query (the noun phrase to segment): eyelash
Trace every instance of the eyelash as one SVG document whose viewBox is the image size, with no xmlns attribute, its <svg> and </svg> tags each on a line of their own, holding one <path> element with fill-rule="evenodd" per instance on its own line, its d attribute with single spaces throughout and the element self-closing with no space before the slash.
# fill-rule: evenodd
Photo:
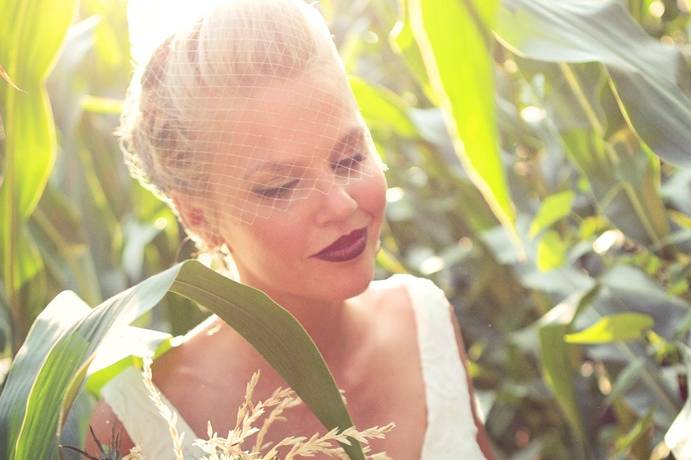
<svg viewBox="0 0 691 460">
<path fill-rule="evenodd" d="M 365 160 L 366 156 L 362 153 L 358 153 L 350 157 L 346 158 L 336 163 L 333 168 L 337 172 L 342 172 L 349 171 L 354 169 L 358 169 L 361 163 Z"/>
<path fill-rule="evenodd" d="M 299 179 L 294 179 L 278 187 L 268 188 L 266 189 L 258 188 L 253 191 L 264 198 L 271 199 L 288 199 L 300 181 Z M 346 158 L 334 164 L 333 168 L 335 172 L 340 173 L 350 171 L 354 169 L 359 169 L 360 164 L 366 159 L 366 154 L 358 153 L 350 157 Z"/>
<path fill-rule="evenodd" d="M 265 198 L 274 199 L 284 199 L 288 198 L 290 194 L 294 191 L 294 188 L 299 184 L 299 179 L 294 179 L 278 187 L 270 188 L 266 189 L 258 188 L 254 190 L 256 193 Z"/>
</svg>

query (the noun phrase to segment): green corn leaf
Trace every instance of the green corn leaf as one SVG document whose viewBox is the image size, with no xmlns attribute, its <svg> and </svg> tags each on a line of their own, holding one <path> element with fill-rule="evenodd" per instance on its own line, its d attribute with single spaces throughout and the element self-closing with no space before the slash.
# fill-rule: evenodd
<svg viewBox="0 0 691 460">
<path fill-rule="evenodd" d="M 94 397 L 100 397 L 102 388 L 113 378 L 130 366 L 143 367 L 143 358 L 155 359 L 159 356 L 172 348 L 175 338 L 169 333 L 129 326 L 118 330 L 109 335 L 100 346 L 97 355 L 92 364 L 87 377 L 86 388 Z"/>
<path fill-rule="evenodd" d="M 63 292 L 50 302 L 34 322 L 24 345 L 15 356 L 12 366 L 0 396 L 0 458 L 11 459 L 21 425 L 25 416 L 27 400 L 32 389 L 33 382 L 51 348 L 67 330 L 88 313 L 89 307 L 75 295 L 70 292 Z"/>
<path fill-rule="evenodd" d="M 81 100 L 81 107 L 84 111 L 103 114 L 109 114 L 118 115 L 122 112 L 123 106 L 123 101 L 119 99 L 108 98 L 89 95 L 84 95 Z"/>
<path fill-rule="evenodd" d="M 44 83 L 54 63 L 76 9 L 77 1 L 45 0 L 31 0 L 21 1 L 1 0 L 0 6 L 3 16 L 0 20 L 0 64 L 15 86 L 4 85 L 0 91 L 0 105 L 3 116 L 5 138 L 4 149 L 3 181 L 0 185 L 0 229 L 2 270 L 16 332 L 15 347 L 20 341 L 27 324 L 22 323 L 22 318 L 26 315 L 19 310 L 26 307 L 25 300 L 20 298 L 19 289 L 31 279 L 31 274 L 19 267 L 24 258 L 31 259 L 31 253 L 20 249 L 33 246 L 32 242 L 21 242 L 29 236 L 20 233 L 26 220 L 38 203 L 53 165 L 56 147 L 56 136 L 51 109 Z"/>
<path fill-rule="evenodd" d="M 7 14 L 12 20 L 11 24 L 0 22 L 3 39 L 0 49 L 0 61 L 21 91 L 6 88 L 3 100 L 5 118 L 6 178 L 0 191 L 0 206 L 16 206 L 15 218 L 24 219 L 30 214 L 39 199 L 53 163 L 56 141 L 50 104 L 43 84 L 56 58 L 76 8 L 76 1 L 42 0 L 18 2 L 2 2 L 2 11 L 14 11 L 16 15 Z M 11 7 L 4 3 L 15 3 Z"/>
<path fill-rule="evenodd" d="M 40 83 L 46 79 L 56 59 L 69 26 L 73 19 L 77 4 L 75 1 L 48 0 L 27 0 L 19 2 L 4 0 L 0 3 L 4 17 L 0 24 L 0 31 L 3 37 L 0 54 L 0 59 L 4 64 L 7 72 L 13 77 L 15 84 L 26 91 L 30 83 Z"/>
<path fill-rule="evenodd" d="M 598 138 L 592 131 L 584 129 L 572 129 L 562 133 L 569 157 L 587 178 L 596 202 L 604 215 L 627 236 L 645 245 L 658 248 L 669 232 L 669 226 L 664 205 L 655 182 L 659 174 L 659 160 L 655 156 L 644 151 L 640 151 L 633 155 L 626 154 L 615 145 L 609 144 Z"/>
<path fill-rule="evenodd" d="M 399 0 L 399 8 L 402 16 L 391 31 L 389 35 L 389 42 L 393 50 L 402 56 L 410 71 L 429 100 L 435 102 L 437 101 L 437 97 L 431 87 L 425 68 L 424 61 L 412 30 L 409 4 L 409 0 Z"/>
<path fill-rule="evenodd" d="M 21 225 L 32 212 L 40 197 L 52 167 L 55 147 L 55 133 L 48 100 L 45 90 L 38 86 L 32 86 L 24 92 L 8 89 L 4 103 L 5 109 L 5 158 L 4 179 L 0 187 L 0 234 L 3 238 L 3 254 L 15 264 L 17 257 L 14 253 Z M 13 281 L 12 286 L 20 285 L 25 279 Z"/>
<path fill-rule="evenodd" d="M 85 311 L 73 294 L 60 294 L 38 318 L 10 371 L 5 389 L 0 397 L 0 446 L 4 449 L 3 458 L 27 460 L 56 458 L 57 438 L 46 433 L 58 433 L 60 420 L 64 418 L 83 380 L 86 367 L 90 363 L 106 334 L 114 328 L 126 325 L 158 304 L 168 291 L 183 295 L 218 315 L 253 345 L 296 392 L 328 429 L 351 427 L 352 423 L 336 385 L 317 348 L 302 327 L 291 314 L 276 304 L 261 292 L 230 280 L 194 261 L 187 261 L 150 278 L 104 302 L 92 310 Z M 353 439 L 352 446 L 343 446 L 352 459 L 365 459 L 358 443 Z M 62 316 L 62 311 L 73 312 Z"/>
<path fill-rule="evenodd" d="M 568 190 L 549 196 L 544 200 L 530 226 L 529 235 L 534 237 L 563 218 L 569 215 L 571 211 L 573 202 L 575 195 L 573 191 Z"/>
<path fill-rule="evenodd" d="M 387 89 L 374 86 L 357 77 L 351 76 L 349 79 L 350 84 L 363 115 L 369 127 L 374 130 L 384 130 L 388 131 L 392 130 L 398 135 L 409 138 L 417 136 L 417 129 L 407 115 L 405 105 L 399 96 Z"/>
<path fill-rule="evenodd" d="M 578 344 L 598 344 L 622 341 L 635 340 L 643 338 L 643 333 L 654 325 L 654 319 L 648 315 L 637 313 L 620 313 L 605 316 L 601 318 L 593 325 L 579 332 L 567 334 L 564 339 L 567 343 Z"/>
<path fill-rule="evenodd" d="M 606 114 L 602 107 L 613 97 L 610 88 L 606 86 L 607 77 L 600 66 L 592 64 L 577 66 L 562 64 L 558 66 L 540 66 L 550 82 L 548 86 L 549 98 L 547 104 L 557 128 L 567 155 L 588 181 L 589 187 L 602 213 L 627 236 L 651 248 L 659 248 L 669 231 L 668 217 L 659 191 L 660 159 L 639 141 L 615 109 Z M 606 133 L 604 126 L 608 123 L 613 134 Z"/>
<path fill-rule="evenodd" d="M 439 0 L 409 0 L 407 4 L 413 33 L 420 50 L 431 86 L 444 113 L 446 124 L 456 152 L 469 176 L 499 220 L 517 240 L 514 224 L 515 215 L 501 161 L 494 100 L 493 67 L 491 56 L 491 37 L 488 31 L 493 24 L 499 5 L 498 0 L 478 1 L 470 0 L 450 2 Z"/>
<path fill-rule="evenodd" d="M 549 324 L 539 328 L 540 352 L 540 358 L 545 382 L 553 392 L 568 421 L 576 433 L 583 437 L 584 433 L 583 427 L 575 396 L 573 385 L 573 371 L 570 364 L 568 346 L 564 341 L 564 336 L 568 330 L 568 324 Z"/>
<path fill-rule="evenodd" d="M 537 248 L 537 256 L 536 263 L 539 270 L 545 272 L 560 267 L 566 260 L 567 245 L 561 238 L 558 232 L 554 231 L 548 231 L 539 240 Z"/>
<path fill-rule="evenodd" d="M 574 63 L 599 62 L 605 66 L 611 77 L 622 113 L 630 125 L 652 151 L 670 163 L 687 167 L 691 166 L 691 156 L 687 147 L 691 144 L 691 101 L 681 88 L 689 72 L 680 51 L 672 46 L 661 43 L 649 36 L 635 21 L 620 2 L 614 0 L 569 2 L 546 0 L 505 0 L 499 13 L 495 33 L 504 44 L 519 55 L 540 61 Z"/>
<path fill-rule="evenodd" d="M 677 80 L 682 81 L 687 70 L 679 64 L 680 55 L 676 49 L 658 42 L 647 35 L 618 3 L 611 1 L 558 2 L 510 0 L 503 4 L 495 30 L 499 39 L 517 54 L 534 60 L 557 63 L 561 76 L 545 69 L 548 81 L 556 96 L 552 109 L 569 157 L 585 175 L 602 212 L 629 237 L 649 247 L 659 249 L 669 232 L 668 218 L 659 191 L 659 157 L 677 164 L 691 164 L 687 150 L 691 121 L 691 103 Z M 606 118 L 601 105 L 605 97 L 612 100 L 613 111 Z"/>
</svg>

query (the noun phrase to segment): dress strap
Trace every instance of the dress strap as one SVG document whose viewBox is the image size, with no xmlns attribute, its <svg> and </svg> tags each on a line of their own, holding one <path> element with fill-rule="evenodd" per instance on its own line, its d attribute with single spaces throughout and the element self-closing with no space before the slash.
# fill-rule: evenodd
<svg viewBox="0 0 691 460">
<path fill-rule="evenodd" d="M 168 424 L 161 415 L 158 407 L 153 403 L 145 386 L 141 372 L 133 367 L 129 367 L 111 380 L 101 390 L 102 397 L 110 406 L 127 431 L 131 439 L 140 449 L 145 458 L 160 460 L 175 460 L 175 454 Z M 197 437 L 172 404 L 161 393 L 161 398 L 176 417 L 176 430 L 182 438 L 183 452 L 185 460 L 201 459 L 204 454 L 201 449 L 192 444 Z"/>
<path fill-rule="evenodd" d="M 421 456 L 421 460 L 430 460 L 485 459 L 476 440 L 477 431 L 472 412 L 465 370 L 460 358 L 459 351 L 451 318 L 453 313 L 443 291 L 429 280 L 408 275 L 395 275 L 405 286 L 409 295 L 416 319 L 418 343 L 426 396 L 427 414 L 427 427 Z"/>
</svg>

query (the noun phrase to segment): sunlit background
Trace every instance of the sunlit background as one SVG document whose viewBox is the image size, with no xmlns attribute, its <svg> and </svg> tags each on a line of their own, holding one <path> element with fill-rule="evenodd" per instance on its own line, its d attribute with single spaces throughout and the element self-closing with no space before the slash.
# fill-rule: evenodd
<svg viewBox="0 0 691 460">
<path fill-rule="evenodd" d="M 329 22 L 351 78 L 351 84 L 388 171 L 387 217 L 377 269 L 379 279 L 401 271 L 434 279 L 456 306 L 470 359 L 470 370 L 490 438 L 500 459 L 672 458 L 663 438 L 681 412 L 691 433 L 687 378 L 690 372 L 691 281 L 691 103 L 689 99 L 689 0 L 567 1 L 487 0 L 425 1 L 399 0 L 322 0 L 319 7 Z M 36 315 L 60 290 L 72 289 L 91 306 L 195 253 L 169 209 L 128 177 L 113 134 L 134 60 L 144 57 L 177 19 L 161 20 L 160 10 L 177 10 L 183 20 L 190 13 L 165 1 L 135 3 L 153 13 L 132 25 L 136 55 L 130 55 L 126 1 L 82 0 L 72 21 L 67 2 L 37 1 L 0 3 L 0 66 L 21 92 L 2 84 L 0 231 L 3 238 L 0 295 L 0 382 Z M 181 297 L 170 295 L 138 324 L 180 335 L 207 314 Z M 59 22 L 72 23 L 45 85 L 51 109 L 42 98 L 43 77 L 62 38 Z M 77 404 L 74 417 L 83 435 L 90 402 L 85 395 Z"/>
</svg>

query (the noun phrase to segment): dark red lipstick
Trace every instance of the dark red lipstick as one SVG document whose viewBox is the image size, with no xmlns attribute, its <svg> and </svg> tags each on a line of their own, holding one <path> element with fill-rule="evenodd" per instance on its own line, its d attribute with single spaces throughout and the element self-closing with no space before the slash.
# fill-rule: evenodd
<svg viewBox="0 0 691 460">
<path fill-rule="evenodd" d="M 341 237 L 333 243 L 319 252 L 311 256 L 312 257 L 331 262 L 344 262 L 358 257 L 365 249 L 367 245 L 367 227 L 363 227 Z"/>
</svg>

